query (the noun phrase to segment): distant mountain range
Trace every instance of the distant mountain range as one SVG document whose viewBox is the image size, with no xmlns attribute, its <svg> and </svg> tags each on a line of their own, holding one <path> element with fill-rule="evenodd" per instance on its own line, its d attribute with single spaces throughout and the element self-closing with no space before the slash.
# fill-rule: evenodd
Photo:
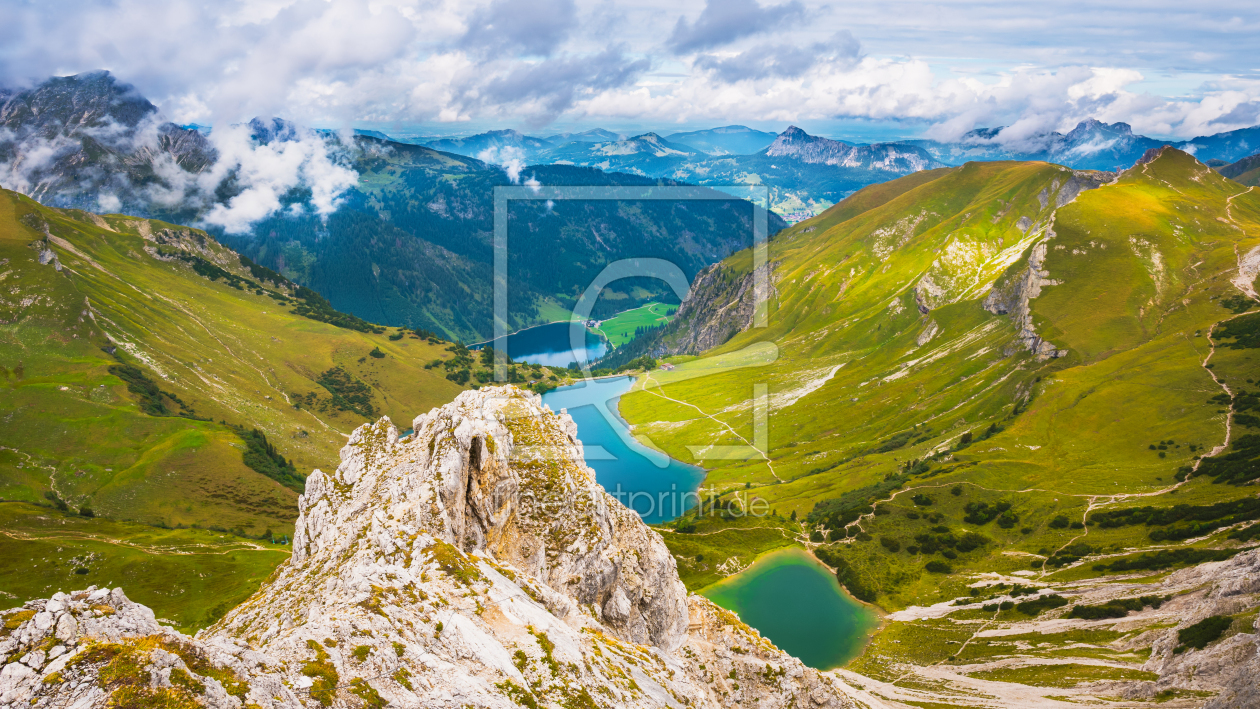
<svg viewBox="0 0 1260 709">
<path fill-rule="evenodd" d="M 763 152 L 768 157 L 793 159 L 808 164 L 822 164 L 836 167 L 886 170 L 891 172 L 908 173 L 941 166 L 942 165 L 920 150 L 893 143 L 885 143 L 869 145 L 856 145 L 810 135 L 792 125 L 774 140 Z"/>
<path fill-rule="evenodd" d="M 702 185 L 763 184 L 770 189 L 772 206 L 777 212 L 818 211 L 866 186 L 918 171 L 978 161 L 1012 160 L 1049 162 L 1079 169 L 1119 170 L 1133 165 L 1146 151 L 1170 144 L 1220 168 L 1260 151 L 1260 126 L 1170 143 L 1134 133 L 1128 123 L 1104 123 L 1090 118 L 1066 133 L 1051 132 L 1015 139 L 1004 127 L 975 129 L 956 141 L 908 140 L 869 144 L 858 144 L 811 135 L 792 125 L 778 135 L 739 126 L 675 133 L 662 137 L 656 133 L 612 138 L 613 133 L 596 128 L 583 134 L 562 134 L 539 140 L 511 131 L 495 131 L 457 140 L 429 141 L 429 147 L 473 156 L 488 148 L 513 145 L 529 163 L 577 165 L 650 177 L 664 177 Z"/>
<path fill-rule="evenodd" d="M 918 171 L 946 166 L 919 147 L 888 143 L 857 145 L 811 135 L 791 125 L 768 146 L 755 154 L 708 157 L 698 160 L 681 161 L 662 176 L 703 185 L 740 184 L 761 184 L 769 188 L 771 207 L 780 213 L 820 211 L 867 185 L 883 182 Z"/>
<path fill-rule="evenodd" d="M 668 142 L 688 145 L 710 155 L 745 155 L 755 153 L 769 146 L 778 137 L 775 133 L 757 130 L 738 125 L 733 125 L 714 129 L 675 133 L 664 137 Z"/>
<path fill-rule="evenodd" d="M 96 209 L 100 195 L 119 195 L 119 202 L 108 211 L 123 211 L 128 205 L 122 201 L 128 194 L 144 191 L 158 181 L 157 166 L 164 154 L 184 171 L 196 175 L 218 159 L 214 149 L 200 131 L 160 120 L 157 108 L 128 85 L 117 83 L 109 73 L 104 71 L 50 79 L 37 87 L 21 90 L 0 90 L 0 184 L 53 205 Z"/>
<path fill-rule="evenodd" d="M 1178 141 L 1166 141 L 1133 133 L 1131 125 L 1088 119 L 1066 133 L 1049 132 L 1018 138 L 1008 135 L 1008 127 L 974 129 L 955 141 L 915 139 L 865 145 L 811 136 L 792 126 L 780 135 L 736 125 L 704 130 L 672 133 L 663 137 L 654 132 L 629 137 L 598 128 L 579 133 L 562 133 L 539 139 L 512 131 L 493 131 L 464 138 L 407 140 L 440 150 L 473 157 L 488 148 L 517 147 L 530 162 L 586 165 L 650 176 L 667 173 L 664 166 L 712 157 L 760 155 L 783 137 L 792 145 L 784 151 L 766 155 L 800 158 L 822 150 L 832 157 L 819 161 L 807 157 L 803 162 L 828 164 L 840 168 L 881 169 L 906 175 L 906 166 L 921 162 L 908 149 L 920 149 L 930 162 L 955 166 L 969 161 L 1034 160 L 1051 162 L 1078 169 L 1127 169 L 1149 149 L 1170 145 L 1194 155 L 1206 163 L 1230 164 L 1260 151 L 1260 126 Z M 882 150 L 891 161 L 882 165 L 873 156 Z M 839 149 L 838 145 L 871 150 Z M 363 131 L 379 138 L 384 134 Z M 689 178 L 686 171 L 676 177 Z M 832 159 L 843 153 L 845 159 Z"/>
<path fill-rule="evenodd" d="M 1080 123 L 1066 134 L 1051 132 L 1016 140 L 1005 137 L 1006 128 L 987 128 L 973 130 L 954 143 L 923 140 L 902 141 L 901 143 L 922 148 L 942 162 L 953 165 L 971 161 L 1014 160 L 1038 160 L 1060 164 L 1077 169 L 1115 170 L 1130 167 L 1148 150 L 1168 145 L 1193 154 L 1202 161 L 1219 160 L 1231 163 L 1260 150 L 1260 126 L 1175 142 L 1160 140 L 1132 133 L 1131 125 L 1120 122 L 1109 124 L 1090 119 Z"/>
<path fill-rule="evenodd" d="M 319 196 L 301 185 L 283 188 L 270 218 L 253 217 L 251 236 L 218 232 L 231 247 L 323 293 L 339 309 L 373 321 L 423 327 L 468 340 L 489 332 L 490 197 L 493 187 L 517 180 L 520 167 L 545 184 L 653 184 L 660 180 L 701 185 L 766 185 L 772 209 L 781 214 L 818 212 L 867 185 L 974 160 L 1042 160 L 1079 168 L 1126 168 L 1161 141 L 1134 134 L 1128 124 L 1085 121 L 1066 134 L 1049 133 L 1015 143 L 1001 128 L 975 130 L 955 142 L 917 140 L 860 145 L 812 135 L 792 125 L 776 136 L 737 125 L 662 137 L 652 132 L 626 137 L 601 129 L 538 138 L 510 130 L 431 140 L 429 147 L 395 141 L 378 132 L 360 131 L 352 139 L 331 131 L 312 134 L 284 120 L 251 121 L 246 139 L 255 146 L 313 139 L 356 185 L 339 187 L 339 208 L 326 193 L 323 217 L 308 208 Z M 181 224 L 199 224 L 245 191 L 249 170 L 223 167 L 216 146 L 223 139 L 208 129 L 165 122 L 151 102 L 104 71 L 50 80 L 30 89 L 0 91 L 0 183 L 53 206 L 143 215 Z M 595 205 L 592 213 L 564 204 L 542 212 L 513 211 L 529 224 L 516 244 L 523 266 L 511 308 L 515 327 L 546 320 L 569 303 L 606 260 L 646 253 L 676 261 L 691 273 L 743 246 L 732 234 L 744 232 L 747 215 L 719 203 L 687 213 L 654 206 L 647 221 L 609 205 Z M 1175 145 L 1240 181 L 1255 185 L 1258 165 L 1244 161 L 1260 143 L 1259 127 L 1181 141 Z M 631 306 L 658 294 L 657 286 L 632 284 L 617 305 Z M 544 266 L 562 252 L 559 262 L 588 264 L 578 269 Z M 765 144 L 747 155 L 733 152 Z"/>
<path fill-rule="evenodd" d="M 1006 127 L 974 129 L 955 141 L 907 140 L 863 145 L 809 135 L 793 125 L 779 135 L 736 125 L 706 130 L 672 133 L 662 138 L 654 132 L 625 138 L 601 129 L 537 139 L 515 134 L 517 143 L 530 162 L 584 165 L 648 176 L 664 176 L 707 183 L 759 181 L 781 192 L 793 192 L 802 203 L 831 203 L 866 184 L 934 166 L 953 166 L 970 161 L 1033 160 L 1050 162 L 1078 169 L 1127 169 L 1148 150 L 1169 144 L 1208 163 L 1231 164 L 1260 150 L 1260 126 L 1172 142 L 1135 134 L 1130 125 L 1088 119 L 1066 133 L 1052 132 L 1017 138 L 1008 134 Z M 791 159 L 789 172 L 797 173 L 800 164 L 827 165 L 840 170 L 878 170 L 890 174 L 870 175 L 848 172 L 812 176 L 808 190 L 801 180 L 772 177 L 787 166 L 762 164 L 757 156 Z M 471 156 L 495 142 L 504 130 L 452 141 L 428 141 L 427 146 Z M 708 161 L 709 158 L 737 159 L 735 163 Z"/>
<path fill-rule="evenodd" d="M 652 177 L 662 176 L 680 162 L 703 159 L 706 154 L 689 146 L 670 142 L 652 132 L 621 140 L 595 143 L 572 142 L 549 150 L 540 157 L 549 163 L 594 167 L 605 171 L 622 172 Z"/>
<path fill-rule="evenodd" d="M 519 151 L 519 157 L 534 156 L 553 146 L 551 141 L 524 135 L 514 130 L 499 130 L 475 135 L 465 138 L 446 138 L 427 142 L 424 146 L 437 150 L 472 157 L 485 156 L 490 159 L 490 155 L 511 157 L 512 153 L 504 153 L 504 149 Z"/>
<path fill-rule="evenodd" d="M 620 140 L 627 138 L 625 133 L 617 133 L 600 128 L 596 128 L 576 133 L 564 133 L 552 135 L 544 139 L 553 146 L 557 146 L 572 142 L 606 142 Z"/>
<path fill-rule="evenodd" d="M 674 133 L 663 138 L 653 132 L 632 136 L 599 128 L 578 132 L 559 133 L 543 137 L 528 136 L 513 130 L 496 130 L 465 137 L 400 139 L 391 137 L 379 131 L 359 130 L 357 134 L 411 143 L 471 157 L 475 157 L 487 149 L 501 150 L 506 147 L 519 149 L 524 155 L 549 162 L 559 162 L 566 153 L 580 152 L 580 144 L 605 144 L 637 139 L 649 135 L 666 144 L 673 144 L 670 149 L 691 153 L 713 155 L 741 155 L 755 153 L 769 146 L 778 134 L 735 125 L 712 129 Z M 629 148 L 626 152 L 638 152 Z"/>
<path fill-rule="evenodd" d="M 497 130 L 465 137 L 425 139 L 408 139 L 404 141 L 447 152 L 473 157 L 485 154 L 485 150 L 501 151 L 505 148 L 515 149 L 532 161 L 564 164 L 566 155 L 581 155 L 583 145 L 602 145 L 636 140 L 650 136 L 648 140 L 665 146 L 623 146 L 615 149 L 621 154 L 667 152 L 675 151 L 688 154 L 711 155 L 738 155 L 755 153 L 770 145 L 778 135 L 773 133 L 751 129 L 744 126 L 733 125 L 714 129 L 676 133 L 663 138 L 654 133 L 631 136 L 599 128 L 578 132 L 563 133 L 542 137 L 527 136 L 514 130 Z M 393 139 L 378 131 L 356 131 L 361 135 Z"/>
<path fill-rule="evenodd" d="M 538 153 L 536 162 L 591 167 L 608 172 L 622 172 L 650 178 L 664 178 L 700 185 L 765 185 L 769 188 L 771 208 L 778 212 L 818 211 L 869 184 L 882 182 L 917 171 L 945 166 L 921 147 L 890 143 L 859 145 L 813 136 L 792 125 L 779 136 L 738 126 L 662 137 L 653 132 L 619 140 L 593 143 L 573 142 Z M 715 155 L 672 138 L 689 137 L 720 153 Z M 755 153 L 741 155 L 728 152 L 736 146 L 763 145 Z"/>
</svg>

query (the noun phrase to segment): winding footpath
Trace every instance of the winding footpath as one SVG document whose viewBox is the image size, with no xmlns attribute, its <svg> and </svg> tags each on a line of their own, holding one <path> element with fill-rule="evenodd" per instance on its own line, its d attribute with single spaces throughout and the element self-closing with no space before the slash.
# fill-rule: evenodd
<svg viewBox="0 0 1260 709">
<path fill-rule="evenodd" d="M 651 372 L 645 372 L 645 383 L 642 390 L 677 404 L 693 408 L 703 416 L 717 423 L 747 445 L 757 451 L 764 460 L 772 475 L 778 482 L 785 482 L 777 474 L 773 466 L 773 462 L 766 452 L 755 447 L 745 438 L 739 434 L 728 424 L 712 415 L 705 412 L 696 405 L 667 396 L 663 392 L 663 385 L 652 377 Z M 647 385 L 649 381 L 655 385 L 656 391 L 650 390 Z"/>
</svg>

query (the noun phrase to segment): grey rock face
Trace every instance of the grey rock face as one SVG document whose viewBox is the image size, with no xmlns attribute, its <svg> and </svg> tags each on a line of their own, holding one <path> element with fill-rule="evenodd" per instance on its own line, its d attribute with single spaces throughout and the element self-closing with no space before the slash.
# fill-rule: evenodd
<svg viewBox="0 0 1260 709">
<path fill-rule="evenodd" d="M 685 589 L 677 577 L 675 562 L 659 537 L 594 483 L 594 473 L 584 463 L 572 418 L 540 409 L 539 398 L 502 389 L 463 393 L 449 406 L 418 417 L 413 423 L 415 437 L 401 443 L 388 419 L 356 432 L 343 452 L 342 463 L 332 476 L 317 472 L 309 479 L 294 537 L 294 562 L 308 566 L 344 538 L 364 535 L 379 540 L 374 554 L 398 554 L 403 548 L 381 529 L 381 522 L 364 514 L 375 502 L 390 500 L 393 525 L 427 534 L 470 554 L 487 554 L 528 574 L 580 605 L 625 608 L 621 616 L 606 623 L 623 640 L 674 649 L 685 635 Z M 338 496 L 340 489 L 352 497 L 349 505 Z"/>
<path fill-rule="evenodd" d="M 931 341 L 941 331 L 939 326 L 933 319 L 928 318 L 924 324 L 922 329 L 916 337 L 916 345 L 921 347 Z"/>
<path fill-rule="evenodd" d="M 758 298 L 756 292 L 757 273 L 753 271 L 740 275 L 734 275 L 724 270 L 721 263 L 707 267 L 698 273 L 688 297 L 680 306 L 675 320 L 671 322 L 661 339 L 661 354 L 696 354 L 721 344 L 753 324 Z M 764 268 L 767 284 L 772 283 L 773 264 L 767 264 Z M 775 287 L 768 285 L 769 291 L 761 299 L 767 302 L 776 295 Z"/>
<path fill-rule="evenodd" d="M 1104 171 L 1074 171 L 1072 176 L 1068 178 L 1058 190 L 1055 196 L 1055 208 L 1062 207 L 1074 201 L 1082 192 L 1098 188 L 1113 181 L 1117 173 Z"/>
<path fill-rule="evenodd" d="M 190 173 L 199 173 L 218 158 L 213 148 L 201 133 L 160 120 L 156 107 L 129 86 L 103 71 L 50 79 L 34 87 L 0 94 L 0 174 L 7 188 L 15 188 L 39 200 L 60 205 L 95 209 L 98 194 L 119 194 L 132 214 L 144 210 L 148 203 L 139 197 L 141 186 L 151 181 L 159 164 L 166 159 Z"/>
<path fill-rule="evenodd" d="M 1015 322 L 1019 330 L 1017 338 L 1021 347 L 1031 352 L 1040 360 L 1065 356 L 1068 352 L 1042 339 L 1035 329 L 1029 302 L 1040 295 L 1042 287 L 1060 284 L 1044 268 L 1047 251 L 1047 240 L 1042 240 L 1032 246 L 1028 257 L 1026 267 L 994 285 L 982 303 L 982 307 L 991 313 L 1009 315 Z M 1116 174 L 1107 172 L 1075 171 L 1063 182 L 1058 179 L 1038 194 L 1042 210 L 1052 203 L 1056 209 L 1072 202 L 1084 191 L 1098 188 L 1112 181 Z M 1021 232 L 1033 226 L 1033 222 L 1026 217 L 1020 218 Z M 1046 232 L 1046 239 L 1054 238 L 1052 213 Z"/>
<path fill-rule="evenodd" d="M 1144 668 L 1160 675 L 1154 691 L 1172 688 L 1215 692 L 1215 696 L 1204 705 L 1205 709 L 1243 709 L 1260 706 L 1260 686 L 1256 679 L 1260 670 L 1260 630 L 1253 619 L 1236 633 L 1198 650 L 1191 648 L 1177 654 L 1177 631 L 1214 615 L 1232 615 L 1244 613 L 1255 606 L 1255 594 L 1260 593 L 1260 550 L 1250 550 L 1225 561 L 1209 563 L 1175 572 L 1164 583 L 1170 586 L 1197 586 L 1200 590 L 1178 598 L 1178 626 L 1167 630 L 1153 643 L 1151 655 Z"/>
<path fill-rule="evenodd" d="M 944 166 L 920 148 L 906 144 L 887 143 L 858 146 L 808 134 L 792 125 L 776 138 L 766 150 L 766 155 L 772 157 L 791 157 L 806 163 L 815 163 L 841 167 L 872 169 L 907 173 Z"/>
<path fill-rule="evenodd" d="M 5 612 L 5 629 L 0 630 L 0 658 L 9 658 L 0 673 L 0 707 L 30 706 L 34 698 L 47 698 L 52 700 L 42 706 L 103 706 L 107 695 L 92 683 L 100 663 L 80 663 L 80 654 L 95 644 L 120 642 L 125 639 L 151 636 L 177 638 L 178 634 L 157 624 L 152 610 L 128 600 L 121 589 L 89 589 L 72 593 L 56 593 L 49 599 L 28 602 L 22 607 Z"/>
<path fill-rule="evenodd" d="M 1057 281 L 1046 277 L 1050 274 L 1042 268 L 1046 253 L 1046 243 L 1042 242 L 1032 246 L 1025 269 L 1003 283 L 995 285 L 981 305 L 990 313 L 1011 315 L 1019 330 L 1017 337 L 1022 347 L 1043 360 L 1067 355 L 1067 351 L 1058 349 L 1052 344 L 1042 339 L 1035 329 L 1028 300 L 1039 296 L 1043 286 L 1058 285 Z"/>
</svg>

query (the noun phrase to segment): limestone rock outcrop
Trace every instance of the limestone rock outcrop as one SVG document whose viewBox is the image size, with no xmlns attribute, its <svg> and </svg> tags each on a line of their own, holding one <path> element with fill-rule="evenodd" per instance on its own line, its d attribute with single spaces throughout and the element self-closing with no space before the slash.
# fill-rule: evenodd
<svg viewBox="0 0 1260 709">
<path fill-rule="evenodd" d="M 1156 689 L 1174 688 L 1214 692 L 1212 700 L 1205 704 L 1206 709 L 1260 706 L 1260 688 L 1255 681 L 1260 668 L 1260 629 L 1255 618 L 1246 616 L 1255 606 L 1260 589 L 1260 550 L 1251 550 L 1225 561 L 1207 563 L 1173 573 L 1165 582 L 1167 586 L 1196 588 L 1194 592 L 1179 598 L 1178 625 L 1166 631 L 1152 645 L 1150 658 L 1144 667 L 1161 675 Z M 1241 615 L 1238 631 L 1202 649 L 1184 648 L 1178 651 L 1178 631 L 1214 615 Z"/>
<path fill-rule="evenodd" d="M 1041 360 L 1065 356 L 1068 351 L 1057 348 L 1038 334 L 1033 319 L 1029 301 L 1039 295 L 1043 286 L 1057 285 L 1058 281 L 1048 278 L 1049 273 L 1043 269 L 1047 248 L 1047 243 L 1043 241 L 1034 245 L 1030 250 L 1026 267 L 1004 282 L 995 285 L 983 301 L 982 307 L 989 312 L 1008 315 L 1013 319 L 1018 330 L 1017 338 L 1023 348 L 1029 351 Z"/>
<path fill-rule="evenodd" d="M 753 326 L 758 303 L 768 303 L 778 296 L 773 281 L 774 263 L 768 264 L 740 275 L 719 263 L 705 268 L 697 274 L 689 295 L 680 306 L 674 319 L 663 332 L 655 355 L 696 354 L 725 343 L 735 335 Z M 759 274 L 766 292 L 758 294 L 757 289 Z"/>
</svg>

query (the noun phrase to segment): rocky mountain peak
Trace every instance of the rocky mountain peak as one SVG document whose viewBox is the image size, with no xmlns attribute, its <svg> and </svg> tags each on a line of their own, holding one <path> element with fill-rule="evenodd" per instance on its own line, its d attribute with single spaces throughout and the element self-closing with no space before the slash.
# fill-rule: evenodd
<svg viewBox="0 0 1260 709">
<path fill-rule="evenodd" d="M 838 146 L 850 147 L 847 143 L 811 135 L 796 126 L 788 126 L 774 141 L 766 150 L 766 154 L 772 156 L 790 154 L 795 151 L 806 149 L 810 146 L 825 146 L 824 149 L 835 150 Z"/>
<path fill-rule="evenodd" d="M 333 473 L 314 472 L 307 480 L 291 557 L 259 592 L 194 640 L 159 626 L 149 610 L 128 601 L 121 590 L 86 592 L 28 604 L 32 612 L 4 619 L 14 634 L 0 642 L 0 652 L 23 659 L 0 672 L 0 703 L 110 707 L 124 690 L 130 700 L 195 701 L 215 708 L 330 706 L 466 707 L 567 706 L 720 707 L 733 701 L 763 707 L 849 707 L 845 684 L 784 654 L 733 615 L 700 597 L 687 595 L 661 537 L 605 492 L 584 463 L 575 423 L 566 413 L 549 411 L 536 395 L 509 386 L 461 393 L 452 403 L 415 418 L 412 435 L 402 437 L 388 418 L 358 428 L 341 452 L 341 463 Z M 71 599 L 82 599 L 65 622 L 45 606 Z M 120 678 L 114 659 L 125 656 L 135 678 Z M 51 646 L 56 657 L 32 656 L 26 647 Z"/>
<path fill-rule="evenodd" d="M 793 125 L 784 130 L 765 151 L 768 156 L 796 156 L 808 162 L 825 162 L 828 156 L 833 156 L 839 153 L 847 154 L 851 150 L 851 146 L 846 143 L 811 135 Z"/>
<path fill-rule="evenodd" d="M 1078 136 L 1088 132 L 1106 132 L 1129 136 L 1133 135 L 1133 126 L 1123 122 L 1105 123 L 1094 118 L 1086 118 L 1086 120 L 1076 123 L 1076 127 L 1067 133 L 1067 137 Z"/>
<path fill-rule="evenodd" d="M 0 106 L 0 125 L 19 133 L 33 133 L 47 138 L 62 133 L 71 134 L 80 129 L 98 127 L 112 123 L 122 127 L 133 128 L 146 118 L 157 112 L 157 108 L 137 92 L 133 86 L 120 82 L 106 70 L 63 77 L 54 77 L 33 88 L 8 92 Z"/>
<path fill-rule="evenodd" d="M 218 158 L 212 146 L 201 133 L 161 121 L 157 108 L 129 85 L 118 81 L 107 70 L 64 77 L 54 77 L 30 89 L 0 91 L 0 165 L 8 175 L 7 185 L 40 200 L 82 208 L 98 208 L 100 195 L 120 196 L 131 212 L 146 213 L 144 206 L 130 203 L 130 196 L 136 193 L 135 185 L 152 181 L 155 173 L 154 161 L 168 157 L 188 172 L 199 172 Z M 115 204 L 109 211 L 118 210 L 122 205 Z"/>
<path fill-rule="evenodd" d="M 789 126 L 763 153 L 770 157 L 790 157 L 808 164 L 821 164 L 841 167 L 910 172 L 941 166 L 922 149 L 911 145 L 884 143 L 860 146 L 808 134 L 795 126 Z"/>
<path fill-rule="evenodd" d="M 343 450 L 341 466 L 330 475 L 316 470 L 308 479 L 294 536 L 292 563 L 284 575 L 295 580 L 276 601 L 289 604 L 289 592 L 307 585 L 324 570 L 346 568 L 348 558 L 361 560 L 363 571 L 338 585 L 353 594 L 356 579 L 371 577 L 383 567 L 407 567 L 427 550 L 447 544 L 465 555 L 482 555 L 535 577 L 555 592 L 547 601 L 548 608 L 562 617 L 577 612 L 577 605 L 594 607 L 607 628 L 626 641 L 675 649 L 686 633 L 685 590 L 677 576 L 675 563 L 658 535 L 602 490 L 584 461 L 572 418 L 541 408 L 539 397 L 506 388 L 463 392 L 452 404 L 421 416 L 413 422 L 414 435 L 402 440 L 388 418 L 357 430 Z M 230 624 L 245 633 L 257 630 L 245 615 L 229 617 Z M 292 600 L 312 598 L 299 592 Z"/>
<path fill-rule="evenodd" d="M 629 140 L 644 143 L 654 146 L 662 146 L 665 142 L 663 138 L 654 132 L 648 132 L 634 137 Z"/>
<path fill-rule="evenodd" d="M 1095 133 L 1103 133 L 1114 136 L 1133 136 L 1131 125 L 1123 122 L 1108 124 L 1092 117 L 1078 123 L 1065 137 L 1069 140 L 1078 140 Z"/>
<path fill-rule="evenodd" d="M 990 128 L 977 128 L 967 132 L 960 138 L 960 142 L 965 143 L 984 141 L 993 141 L 1005 128 L 1005 126 Z"/>
<path fill-rule="evenodd" d="M 1177 149 L 1167 144 L 1160 147 L 1147 149 L 1139 159 L 1135 162 L 1135 166 L 1146 164 L 1154 161 L 1163 155 L 1168 151 Z"/>
</svg>

